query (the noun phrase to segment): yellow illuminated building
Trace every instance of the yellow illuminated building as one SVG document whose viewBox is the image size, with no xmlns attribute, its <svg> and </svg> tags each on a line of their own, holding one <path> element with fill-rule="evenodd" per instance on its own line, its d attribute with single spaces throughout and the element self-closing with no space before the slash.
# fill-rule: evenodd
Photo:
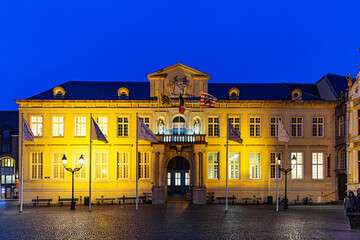
<svg viewBox="0 0 360 240">
<path fill-rule="evenodd" d="M 242 144 L 229 140 L 228 155 L 229 196 L 236 196 L 236 202 L 244 202 L 244 198 L 260 197 L 263 203 L 276 196 L 277 117 L 281 120 L 291 136 L 289 143 L 279 143 L 280 163 L 283 168 L 293 168 L 288 179 L 288 196 L 290 204 L 301 202 L 303 198 L 311 196 L 314 202 L 328 202 L 337 200 L 335 136 L 335 108 L 338 104 L 340 90 L 339 85 L 346 84 L 345 78 L 329 74 L 314 84 L 264 84 L 208 83 L 210 75 L 181 64 L 176 64 L 148 75 L 148 82 L 89 82 L 71 81 L 24 100 L 16 100 L 19 106 L 19 117 L 24 116 L 34 132 L 36 144 L 25 142 L 23 154 L 24 202 L 28 203 L 37 197 L 57 199 L 57 197 L 71 197 L 71 174 L 65 171 L 61 161 L 65 153 L 69 167 L 77 166 L 79 157 L 83 155 L 85 164 L 75 177 L 75 197 L 88 197 L 90 153 L 92 157 L 92 198 L 135 196 L 136 164 L 136 114 L 156 135 L 158 143 L 151 143 L 141 140 L 138 145 L 139 159 L 139 194 L 152 193 L 152 203 L 157 204 L 165 203 L 168 197 L 187 195 L 193 203 L 206 204 L 206 194 L 216 197 L 225 197 L 226 168 L 227 115 L 235 128 L 241 132 Z M 90 113 L 109 142 L 93 141 L 91 154 L 90 149 Z M 201 107 L 201 92 L 212 94 L 217 100 L 214 107 Z M 169 95 L 173 102 L 168 106 L 159 106 L 158 93 Z M 179 93 L 184 97 L 186 108 L 184 115 L 179 113 Z M 280 197 L 284 195 L 284 174 L 280 173 L 279 183 Z M 294 155 L 297 159 L 296 164 L 291 166 L 290 161 Z"/>
</svg>

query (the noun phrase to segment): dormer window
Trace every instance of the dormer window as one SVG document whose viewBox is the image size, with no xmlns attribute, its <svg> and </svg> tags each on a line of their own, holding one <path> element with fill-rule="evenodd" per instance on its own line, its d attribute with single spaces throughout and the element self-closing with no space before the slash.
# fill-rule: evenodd
<svg viewBox="0 0 360 240">
<path fill-rule="evenodd" d="M 297 88 L 298 89 L 294 89 L 291 94 L 291 99 L 294 100 L 302 100 L 302 90 Z"/>
<path fill-rule="evenodd" d="M 121 88 L 119 88 L 117 92 L 118 94 L 118 99 L 123 100 L 128 100 L 129 98 L 129 90 L 127 88 L 123 87 Z"/>
<path fill-rule="evenodd" d="M 231 100 L 238 100 L 239 98 L 240 90 L 237 88 L 231 88 L 228 93 L 228 99 Z"/>
<path fill-rule="evenodd" d="M 53 88 L 53 94 L 54 98 L 61 99 L 67 98 L 66 97 L 66 91 L 60 86 L 56 86 L 58 87 Z"/>
</svg>

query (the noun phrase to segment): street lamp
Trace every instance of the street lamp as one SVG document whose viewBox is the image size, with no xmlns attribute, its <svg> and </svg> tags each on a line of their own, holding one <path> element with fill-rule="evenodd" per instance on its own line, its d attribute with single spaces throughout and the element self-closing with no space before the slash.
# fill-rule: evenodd
<svg viewBox="0 0 360 240">
<path fill-rule="evenodd" d="M 71 206 L 70 210 L 75 210 L 74 192 L 74 173 L 80 170 L 82 167 L 84 163 L 84 159 L 82 154 L 79 159 L 79 163 L 80 167 L 72 169 L 73 168 L 68 168 L 66 167 L 67 163 L 67 159 L 64 153 L 62 160 L 64 167 L 66 170 L 72 173 L 72 193 Z"/>
<path fill-rule="evenodd" d="M 288 205 L 287 192 L 287 175 L 289 171 L 290 173 L 292 169 L 291 166 L 290 167 L 286 169 L 284 168 L 279 167 L 279 171 L 280 171 L 284 172 L 285 176 L 285 192 L 284 205 L 284 209 L 288 209 Z M 295 165 L 297 161 L 296 157 L 295 156 L 294 154 L 291 160 L 291 165 Z M 278 163 L 280 167 L 280 160 L 278 160 Z"/>
</svg>

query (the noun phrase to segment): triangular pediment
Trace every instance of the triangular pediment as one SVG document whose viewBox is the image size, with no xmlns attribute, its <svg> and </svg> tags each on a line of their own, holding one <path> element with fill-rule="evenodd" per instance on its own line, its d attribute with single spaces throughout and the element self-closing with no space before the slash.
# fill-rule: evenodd
<svg viewBox="0 0 360 240">
<path fill-rule="evenodd" d="M 211 76 L 210 75 L 185 65 L 180 63 L 178 63 L 173 65 L 157 71 L 148 75 L 147 77 L 150 82 L 150 96 L 155 98 L 158 94 L 158 92 L 165 94 L 171 97 L 178 97 L 180 93 L 186 98 L 195 97 L 201 96 L 201 92 L 207 92 L 207 83 Z"/>
</svg>

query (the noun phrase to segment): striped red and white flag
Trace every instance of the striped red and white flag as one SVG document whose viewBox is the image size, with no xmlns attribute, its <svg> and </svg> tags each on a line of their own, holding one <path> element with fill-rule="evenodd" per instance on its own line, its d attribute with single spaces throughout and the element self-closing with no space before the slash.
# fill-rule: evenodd
<svg viewBox="0 0 360 240">
<path fill-rule="evenodd" d="M 217 98 L 210 94 L 206 93 L 201 93 L 201 107 L 215 107 L 215 103 L 217 100 Z"/>
</svg>

